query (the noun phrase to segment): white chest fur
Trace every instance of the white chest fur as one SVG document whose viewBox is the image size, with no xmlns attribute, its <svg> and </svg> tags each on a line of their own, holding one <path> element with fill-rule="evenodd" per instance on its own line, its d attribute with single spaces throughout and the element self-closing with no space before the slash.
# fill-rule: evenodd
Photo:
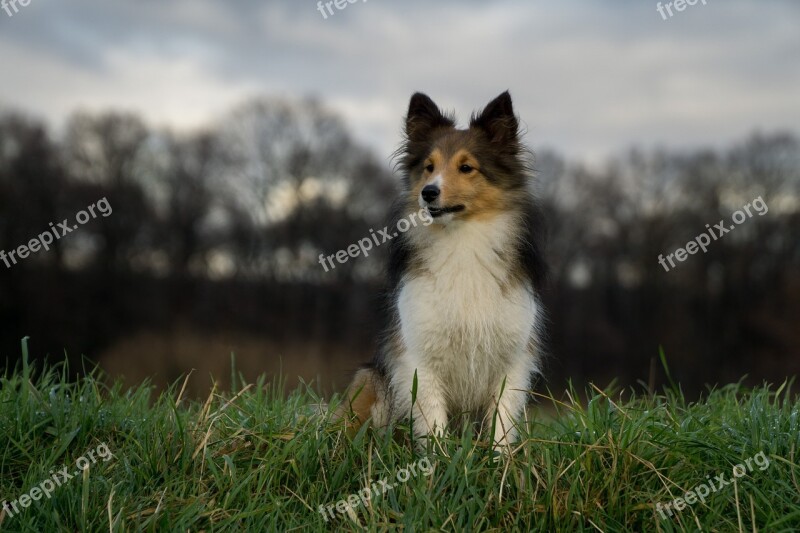
<svg viewBox="0 0 800 533">
<path fill-rule="evenodd" d="M 534 331 L 537 314 L 537 303 L 531 288 L 513 279 L 509 267 L 510 245 L 515 234 L 510 217 L 501 216 L 487 222 L 464 222 L 450 225 L 414 238 L 421 254 L 418 273 L 405 279 L 398 301 L 402 337 L 406 350 L 406 363 L 434 375 L 441 384 L 450 403 L 470 407 L 479 407 L 510 372 L 523 367 L 533 371 L 536 362 L 526 348 Z"/>
</svg>

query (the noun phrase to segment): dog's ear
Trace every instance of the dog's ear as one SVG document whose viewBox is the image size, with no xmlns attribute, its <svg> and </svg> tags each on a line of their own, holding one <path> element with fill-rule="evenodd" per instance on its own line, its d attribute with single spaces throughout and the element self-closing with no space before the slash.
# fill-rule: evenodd
<svg viewBox="0 0 800 533">
<path fill-rule="evenodd" d="M 415 93 L 412 97 L 410 101 L 408 113 L 406 119 L 406 135 L 411 142 L 423 140 L 428 137 L 433 130 L 440 127 L 450 127 L 454 126 L 454 121 L 449 117 L 442 114 L 440 110 L 436 105 L 427 95 L 420 93 Z"/>
<path fill-rule="evenodd" d="M 519 127 L 519 123 L 514 111 L 511 97 L 508 91 L 507 90 L 489 103 L 481 113 L 473 116 L 470 123 L 470 127 L 479 128 L 485 131 L 488 135 L 490 140 L 497 143 L 505 143 L 517 139 Z"/>
</svg>

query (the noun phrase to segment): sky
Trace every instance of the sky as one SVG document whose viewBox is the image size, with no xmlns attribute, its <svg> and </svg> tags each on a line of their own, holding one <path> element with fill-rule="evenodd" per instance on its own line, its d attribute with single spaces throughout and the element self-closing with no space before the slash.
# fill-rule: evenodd
<svg viewBox="0 0 800 533">
<path fill-rule="evenodd" d="M 20 108 L 60 128 L 75 109 L 101 111 L 111 108 L 138 112 L 153 126 L 185 131 L 213 124 L 245 99 L 261 95 L 297 98 L 316 95 L 344 117 L 355 137 L 387 159 L 400 140 L 402 121 L 411 93 L 423 90 L 444 108 L 455 110 L 463 125 L 469 114 L 506 89 L 510 90 L 532 146 L 551 148 L 579 161 L 600 161 L 631 146 L 687 148 L 724 145 L 741 140 L 754 131 L 800 130 L 800 0 L 702 0 L 665 20 L 652 0 L 442 0 L 359 0 L 323 17 L 315 0 L 135 0 L 33 0 L 11 16 L 0 9 L 0 108 Z"/>
</svg>

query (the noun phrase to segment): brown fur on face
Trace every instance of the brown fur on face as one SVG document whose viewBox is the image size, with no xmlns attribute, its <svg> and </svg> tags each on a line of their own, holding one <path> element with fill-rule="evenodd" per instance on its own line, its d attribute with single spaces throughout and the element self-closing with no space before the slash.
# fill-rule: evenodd
<svg viewBox="0 0 800 533">
<path fill-rule="evenodd" d="M 467 147 L 474 142 L 470 137 L 470 132 L 454 131 L 435 144 L 431 153 L 424 161 L 421 174 L 417 176 L 410 192 L 413 201 L 420 197 L 422 188 L 439 178 L 441 193 L 437 204 L 443 207 L 464 206 L 464 210 L 456 215 L 462 220 L 477 219 L 493 216 L 507 210 L 510 206 L 502 189 L 490 182 L 487 176 L 482 173 L 481 164 L 476 155 Z"/>
<path fill-rule="evenodd" d="M 400 167 L 404 170 L 408 207 L 412 209 L 420 205 L 421 190 L 428 184 L 438 183 L 441 193 L 432 206 L 450 208 L 463 206 L 463 210 L 453 215 L 460 220 L 487 218 L 515 208 L 525 197 L 527 170 L 526 154 L 519 140 L 518 125 L 508 94 L 504 93 L 492 102 L 479 114 L 473 116 L 468 129 L 457 129 L 452 117 L 443 115 L 433 102 L 425 95 L 417 94 L 412 99 L 407 117 L 406 140 L 400 152 Z"/>
</svg>

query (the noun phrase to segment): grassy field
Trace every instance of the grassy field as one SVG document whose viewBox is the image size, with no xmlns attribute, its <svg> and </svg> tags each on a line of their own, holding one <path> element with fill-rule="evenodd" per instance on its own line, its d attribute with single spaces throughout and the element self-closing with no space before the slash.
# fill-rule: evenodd
<svg viewBox="0 0 800 533">
<path fill-rule="evenodd" d="M 187 401 L 182 394 L 183 381 L 157 397 L 147 385 L 131 390 L 105 386 L 97 374 L 69 384 L 60 366 L 33 373 L 26 356 L 22 367 L 5 375 L 0 384 L 0 502 L 7 502 L 0 518 L 0 531 L 287 531 L 296 530 L 523 531 L 797 531 L 800 527 L 800 404 L 788 385 L 747 391 L 736 384 L 708 392 L 701 401 L 689 404 L 675 387 L 659 395 L 631 396 L 592 390 L 586 400 L 559 401 L 540 396 L 519 445 L 510 456 L 497 460 L 489 447 L 467 432 L 444 439 L 424 453 L 414 452 L 406 430 L 399 428 L 395 437 L 365 429 L 351 440 L 319 414 L 320 399 L 307 389 L 285 396 L 279 385 L 237 383 L 233 391 L 213 391 L 206 402 Z M 678 511 L 676 497 L 691 501 Z"/>
</svg>

